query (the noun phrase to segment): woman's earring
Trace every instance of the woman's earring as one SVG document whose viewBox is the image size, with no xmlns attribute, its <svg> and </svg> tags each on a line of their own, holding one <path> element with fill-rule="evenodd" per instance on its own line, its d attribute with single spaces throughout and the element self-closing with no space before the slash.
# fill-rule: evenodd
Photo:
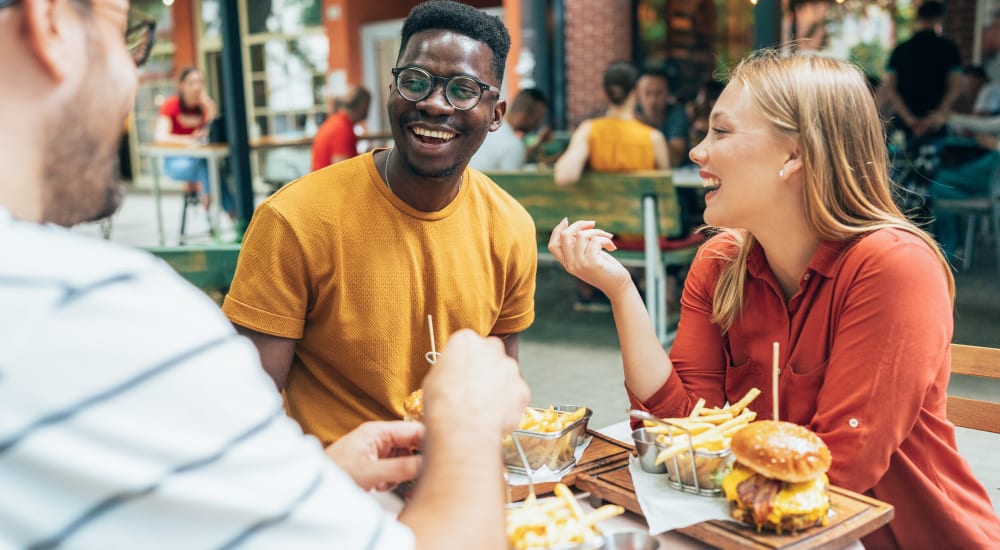
<svg viewBox="0 0 1000 550">
<path fill-rule="evenodd" d="M 782 169 L 780 170 L 779 171 L 779 177 L 784 177 L 784 170 Z"/>
</svg>

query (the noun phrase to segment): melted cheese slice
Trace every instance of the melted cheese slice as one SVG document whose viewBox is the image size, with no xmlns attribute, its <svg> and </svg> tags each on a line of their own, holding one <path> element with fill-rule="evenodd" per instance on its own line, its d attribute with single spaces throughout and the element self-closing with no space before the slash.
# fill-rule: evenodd
<svg viewBox="0 0 1000 550">
<path fill-rule="evenodd" d="M 830 505 L 828 494 L 826 490 L 829 482 L 827 476 L 824 474 L 811 481 L 800 483 L 784 483 L 783 488 L 776 497 L 769 514 L 767 520 L 775 524 L 780 524 L 782 517 L 790 515 L 804 515 L 806 520 L 820 522 L 825 525 Z M 738 500 L 737 491 L 738 485 L 756 473 L 744 467 L 737 466 L 722 480 L 722 488 L 728 500 Z"/>
</svg>

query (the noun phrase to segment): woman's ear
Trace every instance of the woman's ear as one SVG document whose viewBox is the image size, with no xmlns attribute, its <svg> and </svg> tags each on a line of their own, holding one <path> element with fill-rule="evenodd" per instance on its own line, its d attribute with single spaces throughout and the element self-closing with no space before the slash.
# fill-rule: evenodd
<svg viewBox="0 0 1000 550">
<path fill-rule="evenodd" d="M 801 174 L 803 167 L 801 156 L 797 147 L 790 152 L 789 157 L 781 167 L 779 174 L 779 177 L 786 178 L 796 174 Z"/>
</svg>

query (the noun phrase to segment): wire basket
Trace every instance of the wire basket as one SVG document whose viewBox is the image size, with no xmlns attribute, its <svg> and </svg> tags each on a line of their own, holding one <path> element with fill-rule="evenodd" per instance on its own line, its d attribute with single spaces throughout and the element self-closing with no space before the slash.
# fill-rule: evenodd
<svg viewBox="0 0 1000 550">
<path fill-rule="evenodd" d="M 675 488 L 684 491 L 707 496 L 718 496 L 722 494 L 722 477 L 731 470 L 733 462 L 732 449 L 728 447 L 718 450 L 697 449 L 691 442 L 691 434 L 688 429 L 668 421 L 662 421 L 670 426 L 670 431 L 657 438 L 655 446 L 662 451 L 672 446 L 674 437 L 687 435 L 687 449 L 666 459 L 665 463 L 669 484 Z M 676 434 L 671 430 L 678 430 Z M 666 438 L 665 442 L 660 438 Z"/>
</svg>

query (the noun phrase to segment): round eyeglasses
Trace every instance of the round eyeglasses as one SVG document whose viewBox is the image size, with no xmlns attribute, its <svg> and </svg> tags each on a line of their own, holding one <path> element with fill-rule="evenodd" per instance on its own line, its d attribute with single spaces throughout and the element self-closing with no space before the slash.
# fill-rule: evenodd
<svg viewBox="0 0 1000 550">
<path fill-rule="evenodd" d="M 418 102 L 430 96 L 439 80 L 443 83 L 445 98 L 451 106 L 458 110 L 469 110 L 477 106 L 485 91 L 495 91 L 499 96 L 500 90 L 477 79 L 466 75 L 459 75 L 448 77 L 436 76 L 419 67 L 407 66 L 408 67 L 393 68 L 391 72 L 395 78 L 396 89 L 400 96 L 411 102 Z"/>
</svg>

